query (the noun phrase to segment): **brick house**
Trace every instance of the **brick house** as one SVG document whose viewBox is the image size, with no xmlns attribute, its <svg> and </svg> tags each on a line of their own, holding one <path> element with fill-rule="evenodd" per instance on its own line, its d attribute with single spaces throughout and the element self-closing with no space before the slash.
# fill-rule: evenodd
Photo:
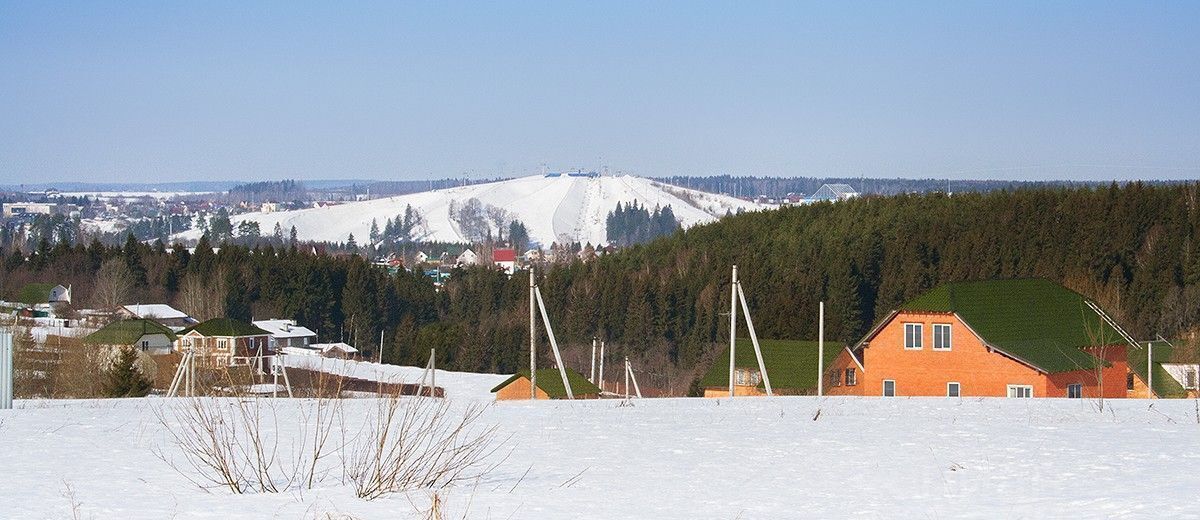
<svg viewBox="0 0 1200 520">
<path fill-rule="evenodd" d="M 270 333 L 252 324 L 229 318 L 214 318 L 180 331 L 177 335 L 177 351 L 195 350 L 202 363 L 218 366 L 229 366 L 240 360 L 245 360 L 247 364 L 252 364 L 251 359 L 273 355 L 269 348 Z"/>
<path fill-rule="evenodd" d="M 1081 295 L 1042 278 L 951 283 L 943 284 L 904 304 L 884 317 L 859 343 L 842 351 L 826 375 L 829 395 L 901 396 L 1126 397 L 1129 371 L 1126 335 L 1100 313 L 1099 308 Z"/>
</svg>

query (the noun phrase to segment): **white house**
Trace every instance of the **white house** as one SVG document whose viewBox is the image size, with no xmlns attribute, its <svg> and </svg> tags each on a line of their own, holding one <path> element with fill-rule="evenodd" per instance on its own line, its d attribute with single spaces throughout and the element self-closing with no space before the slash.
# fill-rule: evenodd
<svg viewBox="0 0 1200 520">
<path fill-rule="evenodd" d="M 456 259 L 456 265 L 475 265 L 478 261 L 478 255 L 471 250 L 466 248 Z"/>
<path fill-rule="evenodd" d="M 48 303 L 53 304 L 71 304 L 71 287 L 69 286 L 65 287 L 60 284 L 52 288 L 49 294 Z"/>
<path fill-rule="evenodd" d="M 270 333 L 268 349 L 277 352 L 288 347 L 306 347 L 317 341 L 317 333 L 305 327 L 297 325 L 295 320 L 282 319 L 254 320 L 253 325 Z"/>
<path fill-rule="evenodd" d="M 847 184 L 824 184 L 812 194 L 802 200 L 805 204 L 824 201 L 835 202 L 845 200 L 859 196 L 859 193 Z"/>
<path fill-rule="evenodd" d="M 1195 398 L 1200 392 L 1200 364 L 1178 363 L 1161 363 L 1162 368 L 1188 392 L 1188 397 Z"/>
</svg>

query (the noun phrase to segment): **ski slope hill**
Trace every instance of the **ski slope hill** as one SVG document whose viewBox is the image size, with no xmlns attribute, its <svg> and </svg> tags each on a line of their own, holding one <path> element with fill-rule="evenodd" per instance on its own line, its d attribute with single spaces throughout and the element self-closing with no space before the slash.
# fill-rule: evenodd
<svg viewBox="0 0 1200 520">
<path fill-rule="evenodd" d="M 486 207 L 491 206 L 505 210 L 511 218 L 524 223 L 532 241 L 546 245 L 563 239 L 595 244 L 606 243 L 606 216 L 620 203 L 638 202 L 650 208 L 669 205 L 684 227 L 714 221 L 729 212 L 763 209 L 761 205 L 731 197 L 677 187 L 638 177 L 542 176 L 538 175 L 490 183 L 451 188 L 318 208 L 268 213 L 250 213 L 232 217 L 234 226 L 245 220 L 258 222 L 263 234 L 271 233 L 277 223 L 286 232 L 294 225 L 301 240 L 343 242 L 352 233 L 359 243 L 366 243 L 373 220 L 382 229 L 386 221 L 404 213 L 406 206 L 411 205 L 425 220 L 411 238 L 424 241 L 471 242 L 452 216 L 452 209 L 463 206 L 469 199 L 477 199 Z M 199 230 L 192 230 L 178 236 L 191 239 L 199 238 Z"/>
</svg>

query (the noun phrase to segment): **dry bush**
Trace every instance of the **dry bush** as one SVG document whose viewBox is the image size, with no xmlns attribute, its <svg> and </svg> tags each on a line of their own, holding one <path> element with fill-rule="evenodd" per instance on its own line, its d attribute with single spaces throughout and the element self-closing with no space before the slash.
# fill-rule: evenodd
<svg viewBox="0 0 1200 520">
<path fill-rule="evenodd" d="M 477 479 L 490 472 L 499 462 L 491 463 L 492 456 L 504 445 L 497 440 L 496 426 L 480 426 L 479 420 L 487 407 L 471 405 L 460 415 L 452 414 L 448 401 L 422 398 L 403 398 L 394 394 L 378 401 L 377 409 L 368 419 L 365 435 L 352 444 L 345 454 L 344 465 L 358 497 L 370 500 L 403 490 L 426 488 L 438 489 L 463 481 Z"/>
</svg>

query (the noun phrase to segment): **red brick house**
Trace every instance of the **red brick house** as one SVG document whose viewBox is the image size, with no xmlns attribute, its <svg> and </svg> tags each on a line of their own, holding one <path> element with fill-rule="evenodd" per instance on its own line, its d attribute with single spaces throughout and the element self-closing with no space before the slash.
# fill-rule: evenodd
<svg viewBox="0 0 1200 520">
<path fill-rule="evenodd" d="M 1104 316 L 1096 305 L 1077 293 L 1041 278 L 952 283 L 944 284 L 900 306 L 881 320 L 859 343 L 842 351 L 826 375 L 828 394 L 877 396 L 1126 397 L 1128 335 Z"/>
</svg>

